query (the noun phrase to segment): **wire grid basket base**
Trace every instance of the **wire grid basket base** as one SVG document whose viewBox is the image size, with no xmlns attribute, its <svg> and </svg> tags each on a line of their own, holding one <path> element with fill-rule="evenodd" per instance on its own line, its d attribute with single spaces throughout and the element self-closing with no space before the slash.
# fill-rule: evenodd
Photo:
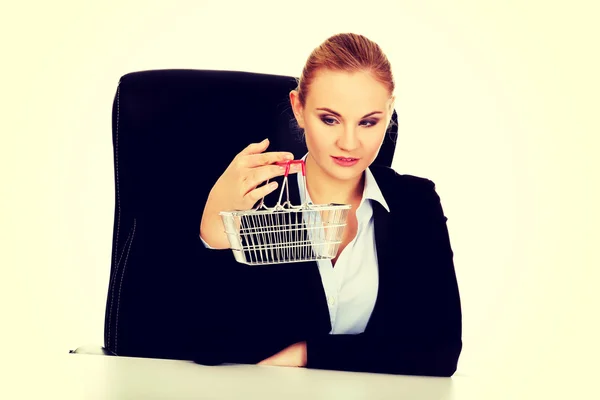
<svg viewBox="0 0 600 400">
<path fill-rule="evenodd" d="M 346 205 L 328 204 L 330 205 L 311 205 L 275 210 L 228 212 L 221 213 L 227 235 L 236 261 L 250 265 L 258 265 L 310 261 L 334 258 L 338 252 L 350 207 Z"/>
</svg>

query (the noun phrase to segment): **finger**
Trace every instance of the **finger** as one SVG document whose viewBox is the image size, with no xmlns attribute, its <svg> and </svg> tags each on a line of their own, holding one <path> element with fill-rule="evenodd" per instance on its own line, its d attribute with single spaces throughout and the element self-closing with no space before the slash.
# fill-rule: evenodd
<svg viewBox="0 0 600 400">
<path fill-rule="evenodd" d="M 266 153 L 256 154 L 252 154 L 241 157 L 241 167 L 248 168 L 252 168 L 260 166 L 274 164 L 278 162 L 285 162 L 293 159 L 294 157 L 292 153 L 288 152 L 268 152 Z"/>
<path fill-rule="evenodd" d="M 252 143 L 242 150 L 238 155 L 248 155 L 261 153 L 265 151 L 269 144 L 270 143 L 268 138 L 267 138 L 262 141 L 257 143 Z"/>
<path fill-rule="evenodd" d="M 247 176 L 245 177 L 242 189 L 244 194 L 251 190 L 255 188 L 267 180 L 273 179 L 274 177 L 279 176 L 285 175 L 286 167 L 277 165 L 265 165 L 267 166 L 258 167 L 250 169 Z M 289 174 L 293 174 L 301 171 L 301 167 L 297 165 L 290 166 Z"/>
<path fill-rule="evenodd" d="M 278 182 L 271 182 L 268 184 L 260 187 L 250 191 L 244 196 L 244 200 L 251 206 L 264 197 L 278 188 Z"/>
</svg>

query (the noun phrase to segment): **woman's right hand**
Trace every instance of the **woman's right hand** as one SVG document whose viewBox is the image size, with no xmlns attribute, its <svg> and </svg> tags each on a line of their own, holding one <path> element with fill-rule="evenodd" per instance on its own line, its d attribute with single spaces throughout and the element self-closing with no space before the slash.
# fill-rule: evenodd
<svg viewBox="0 0 600 400">
<path fill-rule="evenodd" d="M 219 178 L 211 190 L 206 203 L 202 216 L 200 228 L 200 237 L 211 247 L 217 249 L 225 249 L 230 247 L 220 214 L 221 211 L 244 210 L 251 209 L 259 200 L 276 189 L 278 185 L 275 181 L 263 186 L 257 187 L 267 180 L 285 174 L 285 167 L 274 164 L 283 161 L 293 160 L 293 154 L 286 152 L 272 152 L 264 153 L 270 142 L 266 139 L 261 142 L 250 144 L 236 156 L 225 171 Z M 301 171 L 300 167 L 296 164 L 291 164 L 289 173 L 295 173 Z"/>
</svg>

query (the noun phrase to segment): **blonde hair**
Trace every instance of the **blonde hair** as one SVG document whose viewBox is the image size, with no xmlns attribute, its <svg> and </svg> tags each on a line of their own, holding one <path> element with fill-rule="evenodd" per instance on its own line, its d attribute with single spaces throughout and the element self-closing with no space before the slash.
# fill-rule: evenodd
<svg viewBox="0 0 600 400">
<path fill-rule="evenodd" d="M 302 106 L 305 107 L 309 88 L 317 72 L 322 69 L 326 69 L 334 71 L 355 72 L 370 72 L 374 78 L 386 86 L 391 97 L 395 88 L 395 84 L 390 63 L 378 44 L 360 34 L 348 33 L 340 33 L 330 37 L 312 51 L 307 60 L 301 75 L 297 80 L 298 84 L 297 88 L 299 100 Z"/>
</svg>

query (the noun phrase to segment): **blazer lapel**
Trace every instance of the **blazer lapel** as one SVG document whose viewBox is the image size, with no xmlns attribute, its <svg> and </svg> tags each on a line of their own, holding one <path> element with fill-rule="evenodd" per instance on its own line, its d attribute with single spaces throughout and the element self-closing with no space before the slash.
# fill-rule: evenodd
<svg viewBox="0 0 600 400">
<path fill-rule="evenodd" d="M 383 205 L 376 201 L 372 201 L 373 211 L 375 242 L 377 258 L 379 279 L 378 291 L 375 306 L 373 312 L 365 330 L 368 331 L 372 330 L 374 325 L 380 324 L 384 321 L 381 317 L 386 314 L 382 307 L 389 303 L 388 299 L 391 294 L 387 288 L 386 283 L 393 279 L 390 275 L 395 267 L 394 247 L 395 245 L 392 241 L 397 239 L 393 236 L 392 227 L 392 216 L 393 212 L 389 196 L 387 197 L 383 187 L 385 184 L 381 178 L 377 182 L 390 208 L 390 212 L 387 211 Z"/>
<path fill-rule="evenodd" d="M 373 212 L 375 235 L 375 240 L 379 269 L 385 268 L 389 261 L 389 245 L 391 237 L 390 221 L 391 217 L 389 212 L 377 201 L 373 201 Z"/>
<path fill-rule="evenodd" d="M 392 197 L 393 191 L 388 191 L 388 183 L 386 177 L 378 167 L 373 167 L 371 171 L 390 209 L 389 213 L 384 206 L 377 201 L 372 201 L 376 248 L 377 255 L 380 273 L 386 268 L 391 261 L 390 258 L 391 254 L 390 247 L 394 243 L 391 243 L 392 237 L 391 221 L 393 216 L 394 211 L 392 207 Z"/>
</svg>

